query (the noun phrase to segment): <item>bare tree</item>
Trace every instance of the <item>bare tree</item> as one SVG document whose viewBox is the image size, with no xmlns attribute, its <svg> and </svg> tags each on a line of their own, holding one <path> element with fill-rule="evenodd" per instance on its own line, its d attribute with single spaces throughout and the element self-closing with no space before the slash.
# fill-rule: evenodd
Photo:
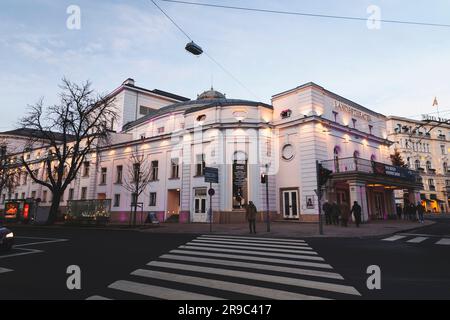
<svg viewBox="0 0 450 320">
<path fill-rule="evenodd" d="M 148 160 L 144 155 L 140 155 L 136 153 L 133 153 L 130 158 L 130 162 L 128 166 L 128 175 L 124 176 L 123 187 L 132 194 L 133 219 L 133 225 L 137 224 L 136 223 L 136 218 L 138 203 L 139 196 L 144 192 L 148 185 L 151 180 L 153 180 L 152 168 L 148 162 Z"/>
<path fill-rule="evenodd" d="M 48 223 L 51 224 L 55 222 L 59 210 L 61 197 L 68 186 L 76 177 L 81 166 L 85 161 L 87 156 L 108 138 L 117 115 L 113 99 L 105 95 L 96 94 L 91 88 L 91 83 L 87 81 L 79 85 L 64 78 L 62 81 L 59 105 L 44 106 L 42 100 L 29 107 L 29 112 L 19 123 L 24 127 L 36 131 L 35 137 L 30 137 L 29 146 L 34 146 L 38 142 L 44 141 L 47 154 L 40 161 L 44 168 L 46 174 L 39 176 L 29 161 L 25 160 L 24 154 L 27 150 L 23 151 L 21 162 L 33 181 L 48 188 L 53 196 L 49 214 Z"/>
<path fill-rule="evenodd" d="M 9 158 L 6 153 L 6 146 L 0 144 L 0 195 L 5 189 L 9 195 L 14 192 L 14 190 L 20 182 L 19 180 L 20 178 L 19 171 L 16 164 L 11 163 Z"/>
</svg>

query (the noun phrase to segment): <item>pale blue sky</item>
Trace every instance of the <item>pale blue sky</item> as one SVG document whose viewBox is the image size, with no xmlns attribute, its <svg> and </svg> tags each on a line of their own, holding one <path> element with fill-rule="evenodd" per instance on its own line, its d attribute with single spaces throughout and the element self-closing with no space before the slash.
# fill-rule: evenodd
<svg viewBox="0 0 450 320">
<path fill-rule="evenodd" d="M 108 93 L 129 77 L 134 78 L 137 85 L 152 89 L 156 88 L 193 98 L 209 87 L 213 77 L 214 87 L 232 98 L 241 98 L 269 102 L 272 95 L 310 81 L 316 82 L 328 89 L 381 113 L 407 116 L 436 111 L 431 106 L 434 96 L 438 97 L 441 110 L 450 110 L 450 28 L 438 28 L 404 25 L 382 24 L 381 30 L 369 30 L 364 21 L 345 21 L 293 16 L 285 16 L 178 5 L 159 1 L 160 5 L 190 34 L 192 38 L 230 71 L 253 92 L 255 96 L 240 86 L 205 56 L 195 57 L 183 50 L 187 40 L 154 6 L 149 0 L 107 0 L 99 1 L 77 0 L 3 0 L 0 7 L 0 131 L 7 130 L 15 127 L 26 106 L 44 96 L 48 103 L 56 103 L 60 79 L 65 76 L 74 81 L 91 80 L 98 91 Z M 372 4 L 380 6 L 383 19 L 411 20 L 450 24 L 450 2 L 446 0 L 424 1 L 385 0 L 381 1 L 349 0 L 298 1 L 290 0 L 203 0 L 204 2 L 338 15 L 366 17 L 366 8 Z M 67 7 L 73 3 L 81 7 L 81 30 L 66 29 Z"/>
</svg>

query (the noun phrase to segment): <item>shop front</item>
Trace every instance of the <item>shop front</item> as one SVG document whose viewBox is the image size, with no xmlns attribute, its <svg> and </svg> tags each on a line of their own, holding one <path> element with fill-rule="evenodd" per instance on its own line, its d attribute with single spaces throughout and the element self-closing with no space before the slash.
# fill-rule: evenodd
<svg viewBox="0 0 450 320">
<path fill-rule="evenodd" d="M 401 190 L 408 194 L 407 202 L 417 203 L 420 198 L 419 190 L 422 186 L 419 176 L 415 171 L 403 168 L 356 157 L 346 158 L 323 161 L 322 164 L 325 168 L 332 171 L 329 181 L 327 182 L 324 201 L 334 202 L 351 206 L 356 201 L 360 204 L 363 210 L 362 221 L 373 220 L 383 220 L 395 216 L 396 212 L 396 205 L 394 191 Z"/>
</svg>

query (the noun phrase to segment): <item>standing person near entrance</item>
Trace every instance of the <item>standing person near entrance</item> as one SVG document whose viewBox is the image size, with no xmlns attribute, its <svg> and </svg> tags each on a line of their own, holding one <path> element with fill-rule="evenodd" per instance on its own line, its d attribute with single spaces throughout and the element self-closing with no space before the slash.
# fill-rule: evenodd
<svg viewBox="0 0 450 320">
<path fill-rule="evenodd" d="M 415 203 L 411 203 L 409 209 L 409 220 L 414 221 L 416 220 L 416 215 L 417 209 L 415 205 L 413 204 Z"/>
<path fill-rule="evenodd" d="M 246 207 L 246 218 L 249 224 L 250 233 L 252 233 L 256 234 L 256 219 L 257 209 L 253 202 L 251 201 L 249 201 L 249 203 Z"/>
<path fill-rule="evenodd" d="M 338 205 L 335 200 L 331 206 L 331 215 L 332 221 L 334 225 L 339 225 L 339 216 L 341 215 L 341 211 L 339 205 Z"/>
<path fill-rule="evenodd" d="M 417 210 L 419 223 L 424 223 L 424 215 L 425 209 L 423 205 L 422 205 L 420 201 L 419 201 L 417 205 Z"/>
<path fill-rule="evenodd" d="M 398 219 L 399 220 L 401 220 L 402 214 L 402 208 L 400 204 L 397 204 L 396 207 L 396 211 Z"/>
<path fill-rule="evenodd" d="M 361 218 L 362 208 L 358 203 L 357 201 L 354 201 L 354 203 L 350 212 L 351 215 L 353 213 L 355 219 L 355 223 L 358 228 L 361 222 Z"/>
<path fill-rule="evenodd" d="M 327 200 L 323 205 L 322 209 L 323 209 L 325 216 L 326 225 L 328 225 L 332 224 L 332 216 L 331 218 L 332 210 L 332 206 Z"/>
<path fill-rule="evenodd" d="M 340 207 L 341 213 L 342 226 L 347 227 L 348 222 L 350 215 L 350 209 L 347 203 L 342 203 Z"/>
</svg>

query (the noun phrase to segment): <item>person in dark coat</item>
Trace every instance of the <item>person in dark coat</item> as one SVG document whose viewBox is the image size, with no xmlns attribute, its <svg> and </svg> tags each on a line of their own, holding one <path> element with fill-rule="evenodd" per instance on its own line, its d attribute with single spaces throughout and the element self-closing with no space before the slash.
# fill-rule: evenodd
<svg viewBox="0 0 450 320">
<path fill-rule="evenodd" d="M 331 215 L 332 221 L 334 225 L 339 225 L 339 217 L 341 214 L 341 210 L 339 206 L 336 202 L 333 202 L 331 209 Z"/>
<path fill-rule="evenodd" d="M 332 205 L 327 201 L 323 204 L 322 208 L 325 215 L 325 219 L 326 225 L 328 225 L 332 224 L 332 216 L 331 218 L 332 210 Z"/>
<path fill-rule="evenodd" d="M 251 201 L 249 201 L 249 203 L 246 207 L 246 218 L 249 224 L 250 233 L 252 233 L 256 234 L 256 221 L 257 209 L 253 202 Z"/>
<path fill-rule="evenodd" d="M 409 212 L 409 220 L 414 221 L 416 220 L 416 215 L 417 209 L 415 205 L 413 204 L 415 203 L 411 203 L 410 205 Z"/>
<path fill-rule="evenodd" d="M 417 205 L 417 211 L 419 223 L 423 223 L 424 221 L 424 215 L 425 209 L 423 205 L 422 205 L 420 201 L 419 201 Z"/>
<path fill-rule="evenodd" d="M 341 213 L 340 218 L 341 216 L 342 226 L 346 227 L 348 226 L 348 222 L 350 215 L 350 207 L 346 204 L 348 203 L 342 203 L 340 206 Z"/>
<path fill-rule="evenodd" d="M 359 205 L 357 201 L 354 201 L 354 203 L 350 212 L 351 215 L 353 213 L 355 219 L 355 223 L 358 228 L 361 222 L 362 207 Z"/>
<path fill-rule="evenodd" d="M 396 208 L 396 212 L 397 214 L 398 220 L 401 220 L 402 216 L 402 208 L 400 204 L 397 204 Z"/>
<path fill-rule="evenodd" d="M 409 214 L 410 208 L 409 203 L 405 203 L 403 210 L 403 218 L 404 220 L 408 220 L 409 218 Z"/>
</svg>

